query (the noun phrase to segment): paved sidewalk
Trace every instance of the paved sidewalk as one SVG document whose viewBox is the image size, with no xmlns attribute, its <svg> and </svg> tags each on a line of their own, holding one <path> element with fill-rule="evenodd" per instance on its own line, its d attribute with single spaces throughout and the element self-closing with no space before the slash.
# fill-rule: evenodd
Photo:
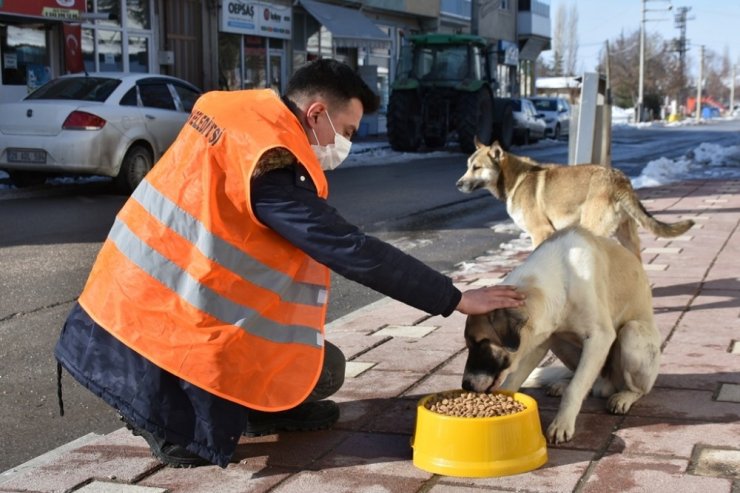
<svg viewBox="0 0 740 493">
<path fill-rule="evenodd" d="M 641 231 L 644 263 L 653 284 L 655 319 L 664 339 L 661 370 L 654 391 L 636 403 L 627 417 L 607 414 L 604 400 L 588 397 L 578 418 L 575 440 L 560 446 L 549 446 L 549 463 L 534 472 L 507 477 L 479 479 L 454 478 L 430 474 L 414 467 L 409 440 L 413 431 L 416 401 L 426 394 L 459 387 L 464 363 L 463 316 L 433 317 L 386 298 L 327 326 L 328 339 L 341 347 L 349 359 L 346 384 L 336 396 L 342 412 L 338 425 L 330 431 L 281 434 L 241 441 L 234 463 L 224 470 L 214 466 L 187 470 L 163 468 L 153 459 L 144 440 L 122 429 L 104 436 L 89 435 L 0 475 L 0 492 L 53 492 L 76 491 L 87 493 L 235 492 L 470 493 L 488 491 L 561 492 L 740 493 L 740 209 L 740 181 L 694 181 L 639 191 L 647 208 L 665 221 L 691 217 L 698 224 L 680 239 L 657 239 Z M 529 241 L 519 238 L 500 250 L 462 265 L 453 275 L 461 288 L 494 283 L 528 256 Z M 524 389 L 538 400 L 544 430 L 554 416 L 559 399 L 547 397 L 539 387 Z M 542 372 L 558 364 L 546 358 Z"/>
</svg>

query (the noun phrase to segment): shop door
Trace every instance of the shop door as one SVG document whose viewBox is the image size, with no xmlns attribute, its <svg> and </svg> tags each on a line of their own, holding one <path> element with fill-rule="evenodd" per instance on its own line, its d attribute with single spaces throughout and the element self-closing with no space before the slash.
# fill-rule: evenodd
<svg viewBox="0 0 740 493">
<path fill-rule="evenodd" d="M 163 49 L 172 51 L 174 55 L 174 65 L 163 66 L 162 72 L 182 78 L 202 88 L 204 88 L 202 47 L 203 43 L 202 28 L 201 24 L 203 16 L 201 0 L 165 0 L 164 5 L 165 45 Z"/>
<path fill-rule="evenodd" d="M 285 70 L 286 72 L 284 57 L 282 51 L 278 52 L 271 50 L 269 61 L 269 72 L 270 82 L 269 87 L 278 91 L 282 94 L 285 89 L 284 85 L 286 77 L 285 76 Z"/>
</svg>

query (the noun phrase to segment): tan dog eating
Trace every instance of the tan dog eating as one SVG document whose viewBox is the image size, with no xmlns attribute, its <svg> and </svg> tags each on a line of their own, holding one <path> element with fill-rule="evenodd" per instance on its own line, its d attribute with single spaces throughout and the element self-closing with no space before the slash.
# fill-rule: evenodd
<svg viewBox="0 0 740 493">
<path fill-rule="evenodd" d="M 477 150 L 469 157 L 467 171 L 457 182 L 457 188 L 466 194 L 485 187 L 499 200 L 505 201 L 508 214 L 519 227 L 529 234 L 535 247 L 556 231 L 574 225 L 579 225 L 600 236 L 613 236 L 640 259 L 640 242 L 637 230 L 637 223 L 659 237 L 673 237 L 681 235 L 694 225 L 693 221 L 685 220 L 670 224 L 657 220 L 647 211 L 639 200 L 628 177 L 618 169 L 593 164 L 569 166 L 555 165 L 542 165 L 528 158 L 520 157 L 506 152 L 496 143 L 489 147 L 476 142 Z"/>
<path fill-rule="evenodd" d="M 467 391 L 484 392 L 499 389 L 517 391 L 550 350 L 574 373 L 571 380 L 558 382 L 550 388 L 551 395 L 563 395 L 558 412 L 546 432 L 549 442 L 558 443 L 570 440 L 574 436 L 576 422 L 583 400 L 591 388 L 596 396 L 608 398 L 607 408 L 611 413 L 624 414 L 642 396 L 650 391 L 658 374 L 661 338 L 653 319 L 651 288 L 641 263 L 626 249 L 612 239 L 596 236 L 579 226 L 557 232 L 540 245 L 522 264 L 509 274 L 503 283 L 517 286 L 526 296 L 526 305 L 518 308 L 497 309 L 486 315 L 468 316 L 465 328 L 465 336 L 468 352 L 462 386 Z"/>
</svg>

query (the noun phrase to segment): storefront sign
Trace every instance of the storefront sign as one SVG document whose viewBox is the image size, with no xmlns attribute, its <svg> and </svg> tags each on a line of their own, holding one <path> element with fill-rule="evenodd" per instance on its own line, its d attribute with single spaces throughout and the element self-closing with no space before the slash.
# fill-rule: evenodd
<svg viewBox="0 0 740 493">
<path fill-rule="evenodd" d="M 517 44 L 515 43 L 503 40 L 499 40 L 499 46 L 500 62 L 506 65 L 514 66 L 518 65 L 519 57 L 519 50 Z"/>
<path fill-rule="evenodd" d="M 292 7 L 244 0 L 222 0 L 220 23 L 220 30 L 224 32 L 287 39 L 291 39 L 291 27 Z"/>
<path fill-rule="evenodd" d="M 0 14 L 6 14 L 48 18 L 58 20 L 75 20 L 79 19 L 81 14 L 85 12 L 85 0 L 0 0 Z"/>
<path fill-rule="evenodd" d="M 5 53 L 4 56 L 3 68 L 6 69 L 17 69 L 17 54 L 15 53 Z"/>
</svg>

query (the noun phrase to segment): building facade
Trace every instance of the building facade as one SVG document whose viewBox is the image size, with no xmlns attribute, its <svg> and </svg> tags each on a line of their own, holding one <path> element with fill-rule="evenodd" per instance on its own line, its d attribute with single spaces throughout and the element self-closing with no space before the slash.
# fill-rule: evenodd
<svg viewBox="0 0 740 493">
<path fill-rule="evenodd" d="M 500 95 L 531 94 L 534 59 L 550 44 L 549 4 L 539 0 L 477 0 L 478 22 L 471 24 L 472 0 L 82 0 L 0 0 L 0 57 L 4 66 L 0 83 L 0 101 L 19 99 L 45 80 L 68 72 L 93 71 L 137 71 L 168 74 L 183 78 L 205 90 L 230 90 L 271 87 L 284 92 L 289 76 L 305 62 L 324 57 L 339 59 L 356 68 L 381 97 L 381 115 L 386 107 L 398 57 L 407 36 L 425 32 L 466 33 L 475 32 L 488 39 L 499 52 L 497 69 Z M 370 120 L 370 132 L 376 127 Z"/>
</svg>

